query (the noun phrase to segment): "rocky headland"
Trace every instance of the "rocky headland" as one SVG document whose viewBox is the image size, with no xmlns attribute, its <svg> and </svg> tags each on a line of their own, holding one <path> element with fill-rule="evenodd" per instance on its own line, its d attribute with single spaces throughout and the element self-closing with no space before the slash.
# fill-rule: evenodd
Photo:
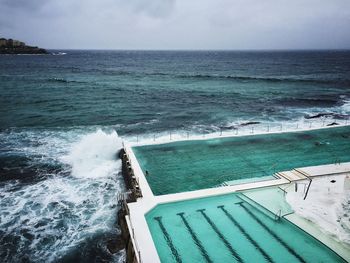
<svg viewBox="0 0 350 263">
<path fill-rule="evenodd" d="M 29 46 L 27 45 L 23 42 L 16 40 L 10 39 L 0 38 L 0 54 L 49 54 L 45 49 L 34 46 Z"/>
</svg>

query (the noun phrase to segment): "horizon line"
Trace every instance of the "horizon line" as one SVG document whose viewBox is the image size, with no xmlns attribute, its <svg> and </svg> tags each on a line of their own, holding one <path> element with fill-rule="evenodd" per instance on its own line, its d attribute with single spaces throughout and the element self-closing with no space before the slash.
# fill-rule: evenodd
<svg viewBox="0 0 350 263">
<path fill-rule="evenodd" d="M 239 49 L 134 49 L 112 48 L 105 48 L 107 49 L 101 48 L 46 48 L 44 49 L 51 50 L 61 50 L 82 51 L 187 51 L 191 52 L 198 51 L 196 52 L 214 51 L 218 52 L 223 51 L 223 52 L 227 51 L 236 52 L 265 52 L 267 51 L 272 52 L 277 51 L 275 52 L 282 51 L 350 51 L 350 48 L 322 48 L 314 49 L 310 48 L 298 49 L 299 48 L 293 49 Z"/>
</svg>

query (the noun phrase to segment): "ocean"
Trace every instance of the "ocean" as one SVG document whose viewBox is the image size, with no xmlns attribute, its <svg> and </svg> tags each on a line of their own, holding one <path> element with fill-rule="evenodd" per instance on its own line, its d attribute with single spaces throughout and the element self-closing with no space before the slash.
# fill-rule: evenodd
<svg viewBox="0 0 350 263">
<path fill-rule="evenodd" d="M 0 55 L 0 258 L 2 262 L 122 262 L 126 256 L 124 251 L 113 254 L 108 251 L 109 243 L 118 244 L 119 228 L 117 222 L 117 194 L 125 190 L 120 170 L 121 164 L 116 155 L 122 146 L 122 139 L 133 140 L 143 140 L 166 134 L 206 134 L 224 130 L 229 132 L 252 123 L 265 124 L 290 126 L 301 123 L 345 123 L 350 117 L 350 51 L 124 51 L 90 51 L 66 50 L 64 55 Z"/>
</svg>

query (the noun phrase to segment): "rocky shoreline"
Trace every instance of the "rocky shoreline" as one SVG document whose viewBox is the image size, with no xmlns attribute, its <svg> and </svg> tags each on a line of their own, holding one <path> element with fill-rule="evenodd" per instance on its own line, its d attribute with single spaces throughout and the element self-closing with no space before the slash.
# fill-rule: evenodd
<svg viewBox="0 0 350 263">
<path fill-rule="evenodd" d="M 49 54 L 46 50 L 41 48 L 36 47 L 24 46 L 26 47 L 12 48 L 6 48 L 0 47 L 0 54 Z"/>
</svg>

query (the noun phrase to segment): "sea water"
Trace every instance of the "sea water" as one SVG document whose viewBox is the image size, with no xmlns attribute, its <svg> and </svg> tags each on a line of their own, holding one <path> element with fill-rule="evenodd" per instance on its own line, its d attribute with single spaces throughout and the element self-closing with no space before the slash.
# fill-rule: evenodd
<svg viewBox="0 0 350 263">
<path fill-rule="evenodd" d="M 123 253 L 111 254 L 107 248 L 107 243 L 118 235 L 116 195 L 124 190 L 120 172 L 120 162 L 115 158 L 121 146 L 120 138 L 128 139 L 137 136 L 140 141 L 153 135 L 172 132 L 205 133 L 231 130 L 248 122 L 289 123 L 294 124 L 305 121 L 346 123 L 350 109 L 350 51 L 251 52 L 211 51 L 67 51 L 66 55 L 58 56 L 50 55 L 30 56 L 0 55 L 0 257 L 3 261 L 68 262 L 80 260 L 86 262 L 97 260 L 114 261 L 123 260 Z"/>
</svg>

